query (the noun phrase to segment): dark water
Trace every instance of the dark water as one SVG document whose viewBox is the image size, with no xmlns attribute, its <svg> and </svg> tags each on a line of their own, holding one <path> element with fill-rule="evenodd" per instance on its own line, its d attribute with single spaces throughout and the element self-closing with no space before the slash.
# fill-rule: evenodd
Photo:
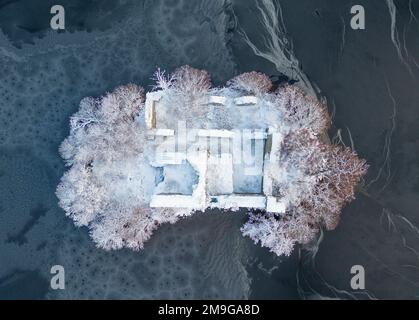
<svg viewBox="0 0 419 320">
<path fill-rule="evenodd" d="M 77 229 L 58 207 L 54 191 L 65 169 L 57 151 L 59 143 L 68 135 L 68 117 L 77 110 L 80 99 L 88 95 L 97 96 L 121 84 L 136 82 L 147 88 L 152 74 L 157 66 L 170 71 L 183 63 L 206 69 L 212 74 L 214 83 L 219 86 L 236 74 L 251 70 L 260 70 L 278 79 L 286 78 L 272 62 L 257 56 L 243 40 L 240 30 L 244 30 L 255 43 L 262 45 L 261 38 L 267 35 L 253 1 L 203 1 L 60 1 L 66 10 L 66 32 L 49 31 L 50 8 L 54 1 L 0 1 L 0 188 L 0 299 L 29 298 L 38 299 L 51 298 L 277 298 L 288 299 L 311 298 L 417 298 L 419 294 L 419 222 L 419 81 L 419 0 L 394 0 L 396 11 L 393 32 L 389 8 L 393 1 L 358 0 L 366 9 L 366 30 L 352 30 L 349 24 L 352 1 L 312 0 L 280 0 L 287 38 L 293 42 L 294 54 L 307 78 L 320 89 L 334 115 L 331 137 L 339 133 L 346 145 L 353 143 L 355 149 L 371 166 L 363 186 L 354 201 L 344 209 L 341 223 L 335 231 L 324 233 L 317 250 L 296 250 L 291 258 L 279 258 L 240 235 L 239 227 L 245 219 L 244 213 L 225 214 L 208 212 L 159 229 L 141 252 L 127 251 L 105 252 L 94 247 L 85 229 Z M 53 291 L 50 287 L 50 267 L 63 264 L 66 274 L 66 289 Z M 363 265 L 366 273 L 366 291 L 353 291 L 350 286 L 352 265 Z"/>
</svg>

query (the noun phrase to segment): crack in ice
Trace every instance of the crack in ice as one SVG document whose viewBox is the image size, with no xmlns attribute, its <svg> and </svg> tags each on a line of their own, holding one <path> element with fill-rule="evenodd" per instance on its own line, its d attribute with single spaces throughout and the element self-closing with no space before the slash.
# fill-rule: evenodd
<svg viewBox="0 0 419 320">
<path fill-rule="evenodd" d="M 403 55 L 397 26 L 397 8 L 394 2 L 394 0 L 386 0 L 386 3 L 389 11 L 391 22 L 391 35 L 390 33 L 391 40 L 395 48 L 396 48 L 397 54 L 401 63 L 406 67 L 410 74 L 414 77 L 414 74 L 409 64 Z"/>
<path fill-rule="evenodd" d="M 299 80 L 304 89 L 311 95 L 316 96 L 316 91 L 306 75 L 301 71 L 299 60 L 295 57 L 292 43 L 286 38 L 286 28 L 284 22 L 282 11 L 282 7 L 278 1 L 275 6 L 273 0 L 259 0 L 256 5 L 257 8 L 261 16 L 261 23 L 268 34 L 263 39 L 265 51 L 258 48 L 243 29 L 239 31 L 247 45 L 251 48 L 254 54 L 267 60 L 274 64 L 277 70 L 291 79 Z"/>
<path fill-rule="evenodd" d="M 376 177 L 369 182 L 366 187 L 368 188 L 379 180 L 385 171 L 386 176 L 384 185 L 382 187 L 378 192 L 379 195 L 389 184 L 392 178 L 391 173 L 391 147 L 393 134 L 395 130 L 396 126 L 397 107 L 397 103 L 391 91 L 389 83 L 385 76 L 385 81 L 388 94 L 392 102 L 393 106 L 393 110 L 391 115 L 389 119 L 391 123 L 390 129 L 386 133 L 384 145 L 383 150 L 383 155 L 384 159 L 382 164 L 378 171 Z"/>
</svg>

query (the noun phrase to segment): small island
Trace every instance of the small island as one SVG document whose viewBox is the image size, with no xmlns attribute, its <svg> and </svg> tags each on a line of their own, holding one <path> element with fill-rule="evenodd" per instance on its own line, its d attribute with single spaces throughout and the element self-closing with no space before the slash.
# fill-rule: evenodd
<svg viewBox="0 0 419 320">
<path fill-rule="evenodd" d="M 306 244 L 312 241 L 321 228 L 332 230 L 337 226 L 343 206 L 354 198 L 355 188 L 367 170 L 368 165 L 349 148 L 330 143 L 327 133 L 331 121 L 326 106 L 307 94 L 295 84 L 287 84 L 274 87 L 268 76 L 257 72 L 244 73 L 228 81 L 225 87 L 212 87 L 208 72 L 183 65 L 170 76 L 159 70 L 153 75 L 156 83 L 151 92 L 145 93 L 143 88 L 134 84 L 122 86 L 98 99 L 86 98 L 81 101 L 79 111 L 70 118 L 70 134 L 61 145 L 60 152 L 68 167 L 57 189 L 60 205 L 77 226 L 87 226 L 94 242 L 101 248 L 109 250 L 126 247 L 136 250 L 142 249 L 156 228 L 163 223 L 172 223 L 208 208 L 231 211 L 246 207 L 249 219 L 241 228 L 242 233 L 278 255 L 290 255 L 296 243 Z"/>
</svg>

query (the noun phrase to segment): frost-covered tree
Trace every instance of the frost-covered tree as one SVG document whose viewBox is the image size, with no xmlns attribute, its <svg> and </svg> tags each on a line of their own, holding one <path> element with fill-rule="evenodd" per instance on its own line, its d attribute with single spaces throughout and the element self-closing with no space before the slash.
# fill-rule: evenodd
<svg viewBox="0 0 419 320">
<path fill-rule="evenodd" d="M 144 242 L 149 239 L 154 229 L 161 223 L 174 222 L 173 215 L 165 215 L 162 209 L 151 211 L 148 205 L 150 193 L 150 182 L 154 177 L 154 169 L 149 164 L 144 153 L 145 129 L 142 122 L 137 119 L 143 117 L 144 90 L 134 84 L 121 87 L 99 99 L 86 98 L 81 101 L 79 111 L 70 118 L 70 135 L 61 145 L 60 152 L 70 169 L 65 173 L 57 189 L 57 195 L 60 201 L 60 205 L 73 220 L 77 226 L 88 226 L 92 237 L 99 247 L 106 249 L 116 249 L 124 247 L 135 249 L 142 248 Z"/>
<path fill-rule="evenodd" d="M 324 133 L 329 127 L 330 123 L 330 117 L 327 110 L 327 107 L 322 104 L 314 97 L 309 96 L 305 93 L 299 87 L 291 85 L 286 85 L 278 88 L 275 97 L 277 108 L 286 114 L 284 119 L 288 125 L 292 127 L 293 130 L 304 129 L 311 129 L 316 134 Z"/>
<path fill-rule="evenodd" d="M 208 92 L 211 87 L 211 79 L 209 74 L 207 71 L 198 69 L 186 65 L 178 68 L 170 75 L 166 75 L 166 72 L 159 69 L 155 72 L 152 78 L 156 83 L 154 89 L 166 91 L 170 92 L 172 94 L 177 94 L 188 99 L 198 97 Z"/>
<path fill-rule="evenodd" d="M 323 143 L 310 129 L 302 129 L 291 133 L 285 138 L 276 170 L 270 174 L 276 176 L 274 194 L 288 201 L 288 210 L 283 214 L 268 213 L 263 215 L 250 212 L 250 219 L 242 228 L 243 234 L 252 238 L 256 243 L 260 242 L 262 246 L 266 246 L 279 255 L 289 255 L 295 243 L 306 244 L 312 240 L 320 228 L 324 226 L 327 230 L 333 230 L 338 224 L 342 207 L 349 201 L 354 198 L 354 188 L 368 168 L 364 160 L 360 160 L 355 153 L 348 148 Z M 279 245 L 287 242 L 287 246 Z"/>
<path fill-rule="evenodd" d="M 243 91 L 246 93 L 258 95 L 269 92 L 272 87 L 272 83 L 268 76 L 262 73 L 253 71 L 252 72 L 244 73 L 239 75 L 232 79 L 227 82 L 227 86 L 235 90 Z"/>
<path fill-rule="evenodd" d="M 186 96 L 193 97 L 199 96 L 209 91 L 211 87 L 211 79 L 208 71 L 196 69 L 189 66 L 183 66 L 177 69 L 176 69 L 173 75 L 173 89 L 182 95 Z"/>
<path fill-rule="evenodd" d="M 261 213 L 254 213 L 250 214 L 249 219 L 243 226 L 241 229 L 243 235 L 248 236 L 263 247 L 267 247 L 278 256 L 283 255 L 289 256 L 292 252 L 294 247 L 297 242 L 302 243 L 308 243 L 313 239 L 318 231 L 317 225 L 311 224 L 310 217 L 306 215 L 302 215 L 295 213 L 289 213 L 285 216 L 282 217 L 273 213 L 265 212 Z"/>
</svg>

